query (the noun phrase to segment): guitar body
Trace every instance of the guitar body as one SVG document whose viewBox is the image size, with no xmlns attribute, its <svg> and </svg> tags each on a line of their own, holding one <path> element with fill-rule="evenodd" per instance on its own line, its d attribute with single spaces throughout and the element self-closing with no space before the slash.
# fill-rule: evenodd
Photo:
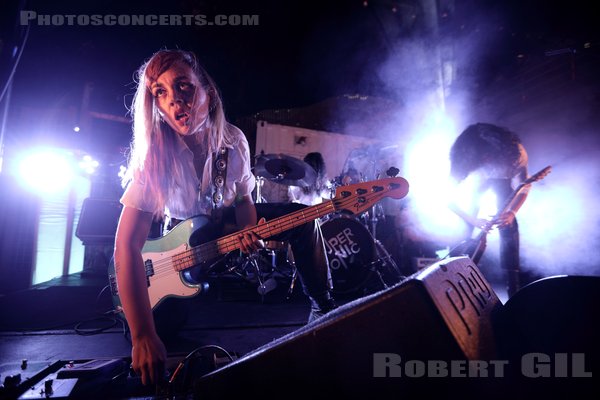
<svg viewBox="0 0 600 400">
<path fill-rule="evenodd" d="M 449 253 L 447 257 L 469 256 L 472 260 L 476 252 L 479 247 L 480 243 L 479 238 L 467 238 L 452 248 Z"/>
<path fill-rule="evenodd" d="M 149 239 L 145 244 L 142 250 L 142 255 L 145 265 L 150 301 L 153 309 L 169 297 L 188 297 L 198 295 L 202 288 L 202 284 L 194 281 L 192 277 L 192 269 L 187 269 L 183 271 L 179 271 L 174 268 L 172 257 L 187 251 L 191 248 L 212 239 L 215 235 L 216 229 L 207 216 L 201 215 L 183 221 L 164 236 L 156 239 Z M 109 277 L 114 304 L 120 305 L 113 260 L 112 259 L 109 268 Z M 216 260 L 206 260 L 200 262 L 197 266 L 201 267 Z"/>
</svg>

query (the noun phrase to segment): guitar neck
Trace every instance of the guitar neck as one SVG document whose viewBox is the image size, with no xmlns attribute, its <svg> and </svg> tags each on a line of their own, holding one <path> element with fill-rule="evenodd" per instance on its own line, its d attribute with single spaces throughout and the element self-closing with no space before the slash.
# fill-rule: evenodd
<svg viewBox="0 0 600 400">
<path fill-rule="evenodd" d="M 325 202 L 298 210 L 294 212 L 253 227 L 250 227 L 222 237 L 216 240 L 208 242 L 192 248 L 173 257 L 174 267 L 179 272 L 197 265 L 202 260 L 209 260 L 214 259 L 231 251 L 240 250 L 240 245 L 239 236 L 247 232 L 253 231 L 261 237 L 266 239 L 322 217 L 337 210 L 332 199 Z"/>
<path fill-rule="evenodd" d="M 510 209 L 513 202 L 521 191 L 528 183 L 522 183 L 516 188 L 506 200 L 502 207 L 499 209 L 495 216 L 496 218 L 506 212 Z"/>
<path fill-rule="evenodd" d="M 333 199 L 311 206 L 302 208 L 296 211 L 261 224 L 228 235 L 216 240 L 193 247 L 173 257 L 175 270 L 181 271 L 199 264 L 204 260 L 211 260 L 228 253 L 240 249 L 240 236 L 251 231 L 256 233 L 259 237 L 266 239 L 284 232 L 339 210 L 345 210 L 353 214 L 363 212 L 385 197 L 391 197 L 397 199 L 403 198 L 408 192 L 408 183 L 403 177 L 392 177 L 375 181 L 360 183 L 341 187 L 336 190 L 336 195 Z"/>
<path fill-rule="evenodd" d="M 497 217 L 508 210 L 511 206 L 513 202 L 522 190 L 527 186 L 544 178 L 551 170 L 551 166 L 547 166 L 530 177 L 520 184 L 511 194 L 505 202 L 502 208 L 498 212 L 495 217 Z"/>
<path fill-rule="evenodd" d="M 239 236 L 247 232 L 253 231 L 258 234 L 261 238 L 268 238 L 284 232 L 329 214 L 336 210 L 333 201 L 330 200 L 319 204 L 304 208 L 289 214 L 271 220 L 262 224 L 242 230 L 226 236 L 214 241 L 218 249 L 218 254 L 225 254 L 231 251 L 240 249 Z"/>
</svg>

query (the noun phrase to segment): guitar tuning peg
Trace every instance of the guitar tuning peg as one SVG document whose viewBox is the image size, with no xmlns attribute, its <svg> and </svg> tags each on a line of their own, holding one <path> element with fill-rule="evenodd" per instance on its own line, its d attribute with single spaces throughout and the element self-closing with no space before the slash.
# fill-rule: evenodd
<svg viewBox="0 0 600 400">
<path fill-rule="evenodd" d="M 396 177 L 399 172 L 399 169 L 395 167 L 390 167 L 386 172 L 387 176 L 390 177 Z"/>
</svg>

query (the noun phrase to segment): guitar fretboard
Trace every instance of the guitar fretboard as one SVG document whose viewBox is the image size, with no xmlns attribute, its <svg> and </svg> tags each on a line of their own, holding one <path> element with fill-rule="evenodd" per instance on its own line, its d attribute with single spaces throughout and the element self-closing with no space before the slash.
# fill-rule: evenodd
<svg viewBox="0 0 600 400">
<path fill-rule="evenodd" d="M 229 252 L 240 249 L 240 236 L 253 230 L 261 238 L 266 239 L 304 224 L 339 210 L 347 210 L 355 214 L 363 211 L 369 208 L 384 197 L 402 198 L 408 193 L 408 184 L 404 178 L 396 177 L 346 186 L 339 188 L 334 199 L 315 205 L 303 208 L 291 213 L 256 226 L 250 227 L 213 241 L 202 244 L 180 253 L 172 257 L 173 268 L 178 272 L 198 265 L 207 260 L 213 260 Z"/>
</svg>

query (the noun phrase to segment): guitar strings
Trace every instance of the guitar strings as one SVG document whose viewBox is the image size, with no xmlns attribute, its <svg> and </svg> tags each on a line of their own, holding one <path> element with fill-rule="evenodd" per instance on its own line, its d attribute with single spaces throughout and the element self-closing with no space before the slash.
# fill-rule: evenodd
<svg viewBox="0 0 600 400">
<path fill-rule="evenodd" d="M 220 255 L 240 248 L 238 236 L 253 230 L 261 237 L 266 238 L 288 230 L 294 227 L 294 225 L 299 226 L 303 224 L 308 220 L 312 220 L 333 212 L 337 209 L 333 206 L 334 200 L 329 201 L 309 208 L 302 209 L 276 219 L 280 222 L 270 222 L 245 229 L 212 241 L 199 245 L 175 255 L 153 261 L 154 276 L 156 277 L 167 274 L 177 273 L 198 264 L 199 263 L 194 261 L 198 258 L 209 260 Z M 277 229 L 281 231 L 271 235 L 265 236 L 267 232 Z M 298 218 L 304 218 L 303 222 L 298 223 Z M 333 209 L 333 211 L 329 210 L 325 212 L 321 209 Z M 218 251 L 224 248 L 223 252 Z M 221 246 L 218 245 L 222 242 Z"/>
<path fill-rule="evenodd" d="M 202 259 L 208 259 L 240 248 L 239 243 L 238 236 L 253 230 L 262 237 L 271 229 L 268 225 L 273 223 L 266 222 L 265 224 L 259 225 L 242 230 L 213 241 L 202 244 L 172 256 L 157 260 L 153 262 L 154 276 L 157 277 L 179 272 L 199 264 L 196 260 L 196 256 L 200 255 Z M 296 223 L 298 219 L 301 215 L 305 220 L 309 217 L 313 220 L 319 217 L 319 209 L 323 206 L 330 207 L 335 203 L 334 210 L 348 208 L 359 196 L 355 196 L 357 195 L 339 199 L 333 199 L 327 202 L 311 207 L 302 209 L 276 219 L 287 220 L 287 222 L 283 222 L 278 224 L 279 229 L 283 232 L 307 222 Z M 383 196 L 384 192 L 370 192 L 362 196 L 371 202 L 373 197 Z M 218 246 L 219 242 L 224 242 L 226 250 L 221 253 Z M 187 259 L 187 266 L 178 259 Z M 334 211 L 327 211 L 320 216 L 329 214 Z M 210 251 L 211 248 L 218 251 Z"/>
<path fill-rule="evenodd" d="M 153 261 L 153 272 L 155 277 L 176 273 L 200 264 L 196 261 L 200 255 L 200 260 L 209 260 L 234 250 L 238 250 L 240 246 L 238 237 L 248 232 L 253 231 L 263 238 L 267 238 L 301 225 L 307 222 L 341 209 L 347 209 L 360 197 L 366 198 L 369 204 L 375 197 L 383 197 L 386 191 L 373 192 L 369 192 L 361 196 L 356 195 L 343 198 L 333 199 L 323 203 L 296 211 L 287 215 L 277 218 L 273 221 L 281 220 L 273 227 L 269 226 L 274 224 L 268 221 L 266 223 L 241 230 L 223 237 L 191 248 L 178 254 Z M 271 234 L 271 230 L 277 230 L 276 234 Z M 322 209 L 332 209 L 325 212 Z"/>
</svg>

